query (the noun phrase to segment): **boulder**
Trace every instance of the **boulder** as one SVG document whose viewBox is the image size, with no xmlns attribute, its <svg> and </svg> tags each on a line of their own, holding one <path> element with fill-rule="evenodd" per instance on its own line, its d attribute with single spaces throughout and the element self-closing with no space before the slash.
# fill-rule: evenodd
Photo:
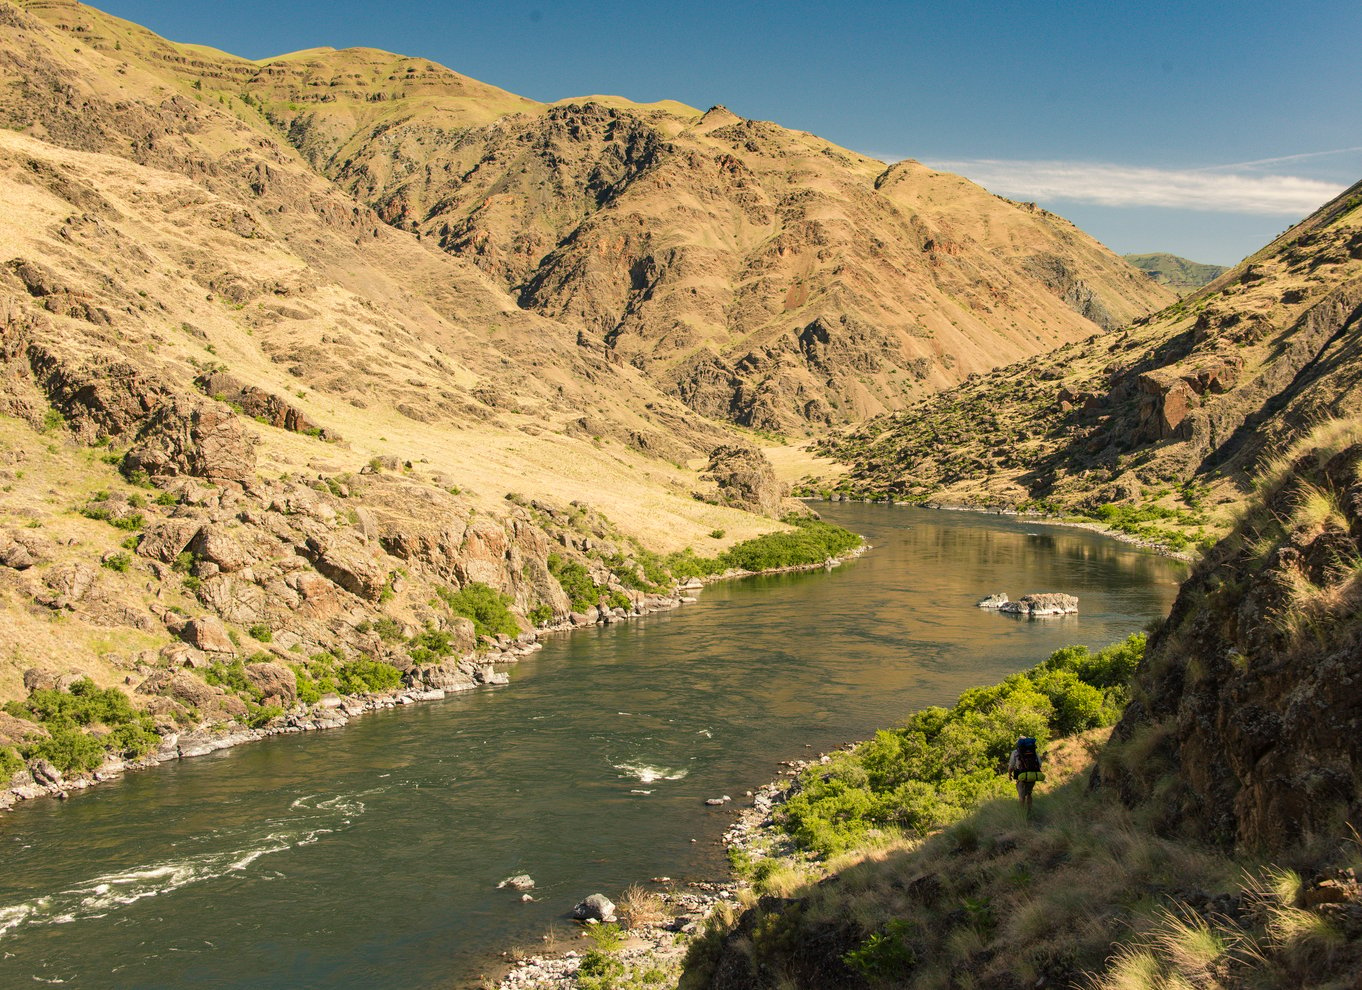
<svg viewBox="0 0 1362 990">
<path fill-rule="evenodd" d="M 1022 614 L 1030 616 L 1060 615 L 1078 613 L 1078 600 L 1076 596 L 1060 593 L 1038 593 L 1025 595 L 1015 602 L 1009 602 L 999 607 L 999 611 L 1012 614 Z"/>
<path fill-rule="evenodd" d="M 140 471 L 157 478 L 186 475 L 216 482 L 249 480 L 255 474 L 256 458 L 253 442 L 230 411 L 211 403 L 175 399 L 157 408 L 138 432 L 133 445 L 123 459 L 122 470 L 129 476 Z"/>
<path fill-rule="evenodd" d="M 17 570 L 23 570 L 33 566 L 37 562 L 29 549 L 8 535 L 0 535 L 0 565 Z"/>
<path fill-rule="evenodd" d="M 535 881 L 528 874 L 523 874 L 505 879 L 498 884 L 498 889 L 509 887 L 515 890 L 522 891 L 533 889 L 535 886 Z"/>
<path fill-rule="evenodd" d="M 248 663 L 244 668 L 246 679 L 263 694 L 262 704 L 278 704 L 285 708 L 291 707 L 296 699 L 296 677 L 292 670 L 282 664 L 271 661 Z"/>
<path fill-rule="evenodd" d="M 210 525 L 200 528 L 188 546 L 199 560 L 214 563 L 221 573 L 231 573 L 239 570 L 246 566 L 249 560 L 245 551 L 237 541 L 223 526 Z"/>
<path fill-rule="evenodd" d="M 45 584 L 53 593 L 49 595 L 39 595 L 36 601 L 45 606 L 56 609 L 73 609 L 75 605 L 90 596 L 98 580 L 98 572 L 91 566 L 81 563 L 70 563 L 53 567 L 46 577 Z"/>
<path fill-rule="evenodd" d="M 192 619 L 184 626 L 181 636 L 186 642 L 208 653 L 216 653 L 235 654 L 236 648 L 229 638 L 227 630 L 221 619 L 207 615 Z"/>
<path fill-rule="evenodd" d="M 575 920 L 609 922 L 615 919 L 615 905 L 604 894 L 594 893 L 576 905 L 572 910 L 572 916 Z"/>
<path fill-rule="evenodd" d="M 1008 604 L 1009 600 L 1008 596 L 1004 593 L 996 593 L 986 597 L 977 603 L 977 607 L 985 609 L 999 609 Z"/>
<path fill-rule="evenodd" d="M 167 563 L 173 563 L 180 554 L 186 550 L 195 539 L 202 525 L 199 521 L 188 519 L 170 519 L 150 527 L 144 532 L 135 551 L 141 556 Z"/>
<path fill-rule="evenodd" d="M 46 728 L 35 722 L 0 711 L 0 745 L 15 745 L 28 739 L 48 737 L 49 733 Z"/>
</svg>

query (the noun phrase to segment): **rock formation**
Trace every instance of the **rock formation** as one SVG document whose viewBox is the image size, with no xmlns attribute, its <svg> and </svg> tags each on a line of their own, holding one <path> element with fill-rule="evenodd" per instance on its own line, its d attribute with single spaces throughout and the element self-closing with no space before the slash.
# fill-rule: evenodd
<svg viewBox="0 0 1362 990">
<path fill-rule="evenodd" d="M 1356 419 L 1317 431 L 1274 468 L 1263 499 L 1229 537 L 1212 550 L 1184 586 L 1170 616 L 1151 641 L 1130 703 L 1094 780 L 1119 791 L 1128 802 L 1153 802 L 1161 827 L 1235 847 L 1282 851 L 1310 834 L 1333 831 L 1341 821 L 1362 822 L 1362 663 L 1356 563 L 1362 556 L 1362 448 Z"/>
</svg>

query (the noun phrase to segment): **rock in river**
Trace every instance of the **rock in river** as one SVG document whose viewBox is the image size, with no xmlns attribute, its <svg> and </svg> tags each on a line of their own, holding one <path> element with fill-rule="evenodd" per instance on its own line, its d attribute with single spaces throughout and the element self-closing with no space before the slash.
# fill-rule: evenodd
<svg viewBox="0 0 1362 990">
<path fill-rule="evenodd" d="M 604 922 L 609 922 L 614 920 L 615 905 L 604 894 L 594 893 L 576 905 L 572 911 L 572 917 L 577 920 L 592 920 Z"/>
</svg>

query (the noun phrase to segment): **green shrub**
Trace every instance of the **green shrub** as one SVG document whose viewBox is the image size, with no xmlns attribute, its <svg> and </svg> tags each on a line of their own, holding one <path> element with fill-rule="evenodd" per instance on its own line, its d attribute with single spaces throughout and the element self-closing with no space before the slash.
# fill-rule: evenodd
<svg viewBox="0 0 1362 990">
<path fill-rule="evenodd" d="M 815 765 L 802 775 L 800 789 L 777 812 L 777 822 L 801 846 L 825 857 L 855 846 L 873 830 L 923 834 L 959 820 L 982 801 L 1005 794 L 1011 785 L 1002 773 L 1015 740 L 1023 735 L 1036 737 L 1042 746 L 1048 739 L 1115 722 L 1146 641 L 1141 633 L 1092 655 L 1083 646 L 1058 650 L 1038 666 L 993 685 L 963 691 L 953 708 L 928 708 L 911 715 L 899 729 L 881 731 L 852 751 L 834 754 L 828 764 Z"/>
<path fill-rule="evenodd" d="M 248 632 L 253 638 L 262 643 L 268 643 L 272 641 L 273 635 L 271 627 L 264 623 L 256 623 L 249 627 Z"/>
<path fill-rule="evenodd" d="M 64 773 L 85 772 L 99 767 L 108 751 L 127 758 L 138 757 L 150 750 L 159 739 L 150 718 L 134 709 L 127 696 L 116 688 L 100 689 L 88 678 L 82 678 L 65 691 L 47 689 L 35 691 L 23 702 L 13 701 L 3 707 L 9 714 L 41 723 L 49 733 L 49 738 L 23 744 L 19 751 L 25 759 L 47 759 Z M 84 728 L 102 725 L 108 732 L 101 738 L 86 733 Z"/>
<path fill-rule="evenodd" d="M 258 704 L 263 700 L 263 693 L 249 681 L 245 673 L 245 666 L 242 660 L 236 659 L 228 663 L 220 661 L 213 663 L 203 671 L 204 678 L 209 684 L 221 687 L 238 695 L 251 702 Z"/>
<path fill-rule="evenodd" d="M 323 693 L 318 684 L 304 664 L 298 663 L 290 663 L 289 668 L 294 672 L 296 683 L 296 698 L 302 704 L 308 705 L 317 703 L 321 700 Z"/>
<path fill-rule="evenodd" d="M 0 746 L 0 783 L 7 781 L 15 774 L 24 768 L 25 764 L 23 759 L 13 747 L 7 746 Z"/>
<path fill-rule="evenodd" d="M 428 628 L 411 639 L 409 643 L 409 654 L 414 662 L 421 664 L 438 662 L 441 658 L 452 655 L 454 651 L 452 636 L 449 632 Z"/>
<path fill-rule="evenodd" d="M 129 569 L 131 562 L 131 558 L 129 554 L 122 552 L 117 552 L 107 556 L 101 561 L 102 566 L 120 573 L 125 572 Z"/>
<path fill-rule="evenodd" d="M 437 588 L 437 594 L 453 614 L 472 620 L 478 638 L 494 638 L 499 635 L 517 636 L 521 630 L 509 609 L 511 598 L 480 582 L 470 582 L 458 591 L 448 588 Z"/>
<path fill-rule="evenodd" d="M 600 595 L 600 588 L 592 579 L 586 567 L 580 562 L 569 560 L 557 554 L 550 554 L 548 561 L 549 570 L 570 600 L 573 611 L 581 612 L 598 604 Z"/>
<path fill-rule="evenodd" d="M 785 521 L 795 527 L 795 531 L 769 534 L 739 543 L 721 554 L 719 560 L 727 566 L 752 571 L 816 564 L 840 555 L 860 545 L 861 537 L 841 527 L 815 519 L 790 516 Z"/>
<path fill-rule="evenodd" d="M 903 919 L 891 919 L 884 932 L 875 932 L 859 947 L 846 953 L 842 958 L 848 967 L 860 973 L 871 985 L 886 984 L 896 984 L 903 981 L 917 962 L 917 956 L 909 942 L 914 927 L 912 923 Z"/>
<path fill-rule="evenodd" d="M 390 617 L 382 616 L 373 622 L 373 630 L 386 642 L 400 642 L 403 638 L 400 624 Z"/>
<path fill-rule="evenodd" d="M 542 603 L 529 610 L 527 617 L 534 627 L 541 627 L 547 624 L 553 619 L 554 615 L 552 607 Z"/>
<path fill-rule="evenodd" d="M 371 659 L 363 654 L 353 659 L 342 662 L 338 667 L 336 673 L 336 680 L 340 693 L 354 695 L 394 690 L 401 682 L 401 674 L 394 666 Z"/>
</svg>

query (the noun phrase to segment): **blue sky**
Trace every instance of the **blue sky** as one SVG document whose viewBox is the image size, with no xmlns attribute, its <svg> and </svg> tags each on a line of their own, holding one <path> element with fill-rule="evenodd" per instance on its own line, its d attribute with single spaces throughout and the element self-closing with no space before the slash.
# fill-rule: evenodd
<svg viewBox="0 0 1362 990">
<path fill-rule="evenodd" d="M 1362 35 L 1362 4 L 1355 0 L 1277 2 L 982 0 L 795 2 L 662 3 L 523 0 L 365 0 L 103 0 L 94 5 L 179 41 L 206 44 L 255 59 L 308 47 L 364 45 L 427 57 L 478 79 L 541 101 L 606 92 L 641 101 L 676 99 L 703 109 L 720 102 L 738 114 L 808 131 L 881 159 L 913 158 L 966 175 L 997 193 L 1039 203 L 1069 218 L 1119 252 L 1167 250 L 1201 261 L 1233 264 L 1362 175 L 1362 88 L 1356 77 L 1356 39 Z"/>
</svg>

